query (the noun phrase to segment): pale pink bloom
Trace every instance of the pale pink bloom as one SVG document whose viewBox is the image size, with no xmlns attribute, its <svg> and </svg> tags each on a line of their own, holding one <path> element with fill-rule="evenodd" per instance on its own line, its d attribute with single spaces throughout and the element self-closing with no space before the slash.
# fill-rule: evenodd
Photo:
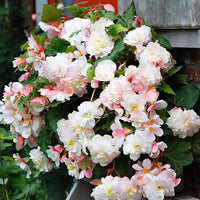
<svg viewBox="0 0 200 200">
<path fill-rule="evenodd" d="M 109 81 L 114 78 L 116 69 L 117 68 L 116 65 L 113 61 L 109 60 L 104 60 L 100 62 L 99 62 L 96 68 L 95 69 L 95 75 L 94 79 L 100 81 Z"/>
<path fill-rule="evenodd" d="M 152 148 L 151 142 L 147 140 L 146 135 L 145 133 L 139 130 L 136 130 L 134 134 L 132 134 L 128 135 L 125 139 L 125 142 L 123 144 L 123 152 L 125 155 L 129 155 L 130 159 L 133 159 L 131 160 L 135 161 L 139 158 L 141 154 L 150 153 L 151 151 L 151 146 Z"/>
<path fill-rule="evenodd" d="M 140 27 L 138 27 L 133 30 L 129 31 L 123 40 L 124 42 L 125 43 L 131 45 L 131 46 L 135 46 L 136 48 L 147 44 L 148 43 L 152 40 L 151 29 L 150 27 L 143 25 Z"/>
<path fill-rule="evenodd" d="M 73 95 L 74 91 L 73 87 L 72 87 L 67 83 L 63 81 L 63 82 L 58 84 L 54 86 L 50 85 L 46 85 L 45 88 L 40 89 L 39 92 L 40 92 L 42 96 L 47 97 L 50 102 L 51 102 L 55 101 L 53 100 L 60 101 L 64 102 L 66 100 L 70 100 L 70 97 Z"/>
<path fill-rule="evenodd" d="M 163 171 L 156 176 L 149 173 L 144 175 L 143 180 L 144 183 L 143 190 L 144 197 L 146 197 L 150 200 L 164 200 L 164 198 L 165 196 L 170 197 L 175 195 L 174 188 L 175 186 L 173 176 L 172 178 L 170 172 L 166 171 Z"/>
<path fill-rule="evenodd" d="M 164 72 L 167 72 L 172 66 L 170 54 L 166 49 L 161 46 L 160 45 L 159 43 L 155 42 L 156 43 L 150 42 L 141 54 L 140 53 L 139 60 L 141 65 L 145 66 L 151 64 L 149 65 L 153 65 L 157 68 L 160 69 Z"/>
<path fill-rule="evenodd" d="M 118 117 L 115 118 L 115 123 L 112 124 L 111 127 L 110 127 L 113 132 L 112 131 L 113 140 L 114 140 L 116 145 L 120 148 L 121 147 L 123 143 L 125 138 L 125 134 L 120 122 Z"/>
<path fill-rule="evenodd" d="M 16 132 L 21 134 L 24 138 L 27 138 L 31 136 L 32 135 L 36 137 L 38 137 L 38 135 L 41 129 L 44 125 L 44 120 L 43 116 L 35 116 L 31 114 L 26 114 L 25 116 L 24 114 L 21 120 L 22 121 L 15 121 L 11 124 L 14 126 Z"/>
<path fill-rule="evenodd" d="M 27 79 L 27 78 L 29 74 L 28 72 L 27 72 L 23 74 L 19 77 L 18 81 L 19 79 L 19 82 L 22 82 Z"/>
<path fill-rule="evenodd" d="M 121 102 L 123 99 L 123 94 L 128 93 L 130 93 L 132 90 L 131 85 L 126 79 L 124 76 L 120 76 L 120 77 L 112 79 L 110 82 L 110 84 L 104 89 L 100 95 L 100 97 L 102 104 L 103 104 L 110 109 L 113 110 L 117 108 L 121 107 Z"/>
<path fill-rule="evenodd" d="M 147 102 L 156 102 L 159 96 L 159 92 L 153 87 L 151 88 L 150 88 L 146 91 L 145 96 L 145 98 Z"/>
<path fill-rule="evenodd" d="M 21 91 L 21 94 L 24 96 L 28 96 L 32 91 L 33 90 L 33 86 L 29 84 L 24 86 L 23 87 Z"/>
<path fill-rule="evenodd" d="M 89 157 L 85 156 L 84 159 L 79 162 L 78 161 L 78 165 L 81 170 L 79 177 L 79 179 L 81 179 L 85 177 L 87 178 L 91 178 L 92 176 L 92 170 L 94 169 L 95 165 L 91 160 Z"/>
<path fill-rule="evenodd" d="M 63 142 L 65 149 L 65 150 L 75 154 L 78 156 L 82 154 L 81 153 L 82 146 L 78 140 L 79 139 L 78 137 L 74 132 L 70 125 L 69 121 L 67 120 L 62 119 L 57 122 L 57 131 L 60 141 Z"/>
<path fill-rule="evenodd" d="M 30 104 L 31 112 L 34 113 L 38 113 L 44 110 L 45 106 L 49 104 L 49 102 L 47 98 L 42 96 L 38 97 L 37 97 L 30 100 Z"/>
<path fill-rule="evenodd" d="M 38 71 L 40 68 L 44 59 L 45 59 L 45 54 L 44 50 L 45 51 L 44 47 L 42 47 L 40 43 L 35 40 L 32 35 L 28 38 L 28 41 L 29 47 L 27 48 L 28 52 L 26 60 L 27 63 L 33 63 L 34 69 Z"/>
<path fill-rule="evenodd" d="M 173 109 L 169 111 L 170 116 L 167 120 L 167 124 L 169 128 L 171 128 L 174 134 L 174 136 L 178 136 L 180 138 L 184 138 L 188 136 L 192 136 L 199 131 L 200 127 L 200 118 L 193 109 L 187 110 L 186 109 L 182 110 L 181 108 L 173 108 Z"/>
<path fill-rule="evenodd" d="M 155 135 L 158 135 L 156 136 L 161 137 L 163 135 L 163 131 L 161 127 L 163 124 L 163 120 L 158 116 L 160 115 L 154 115 L 152 118 L 151 116 L 148 122 L 147 120 L 147 122 L 143 124 L 141 128 L 143 128 L 145 133 L 146 134 L 148 139 L 152 141 L 155 140 Z"/>
<path fill-rule="evenodd" d="M 60 157 L 60 152 L 56 150 L 53 146 L 49 146 L 49 149 L 47 150 L 46 151 L 47 154 L 50 159 L 55 163 L 56 167 L 59 167 L 60 165 L 60 161 L 61 155 Z"/>
<path fill-rule="evenodd" d="M 40 13 L 34 13 L 31 15 L 31 19 L 34 21 L 38 18 L 39 14 Z"/>
<path fill-rule="evenodd" d="M 47 35 L 49 39 L 53 38 L 54 36 L 58 36 L 58 35 L 60 31 L 61 30 L 57 27 L 52 25 L 50 25 L 41 21 L 39 23 L 40 28 L 44 31 L 47 32 Z"/>
<path fill-rule="evenodd" d="M 94 135 L 88 145 L 88 148 L 90 152 L 92 161 L 97 164 L 98 163 L 102 166 L 106 166 L 113 161 L 113 159 L 119 155 L 118 145 L 117 147 L 112 137 L 110 135 L 106 135 L 102 136 L 98 134 L 96 135 Z"/>
<path fill-rule="evenodd" d="M 29 154 L 30 156 L 30 158 L 36 166 L 36 168 L 40 170 L 42 172 L 50 172 L 48 171 L 52 170 L 53 166 L 53 164 L 48 161 L 48 160 L 40 150 L 39 146 L 37 149 L 32 149 Z"/>
<path fill-rule="evenodd" d="M 127 78 L 127 79 L 131 84 L 131 85 L 134 90 L 135 91 L 141 94 L 145 94 L 147 90 L 151 87 L 155 87 L 159 85 L 162 79 L 162 77 L 159 69 L 158 69 L 151 65 L 145 65 L 147 66 L 139 65 L 138 69 L 137 67 L 131 65 L 131 66 L 128 67 L 125 74 Z"/>
<path fill-rule="evenodd" d="M 24 58 L 20 58 L 19 57 L 15 58 L 16 59 L 12 62 L 13 64 L 13 66 L 14 68 L 19 66 L 25 63 L 26 61 L 26 59 Z"/>
<path fill-rule="evenodd" d="M 107 11 L 115 12 L 115 8 L 110 4 L 103 4 L 103 8 Z"/>
<path fill-rule="evenodd" d="M 151 150 L 152 152 L 148 155 L 152 158 L 157 158 L 159 156 L 160 152 L 160 151 L 164 151 L 167 147 L 167 144 L 163 142 L 160 142 L 156 143 L 155 140 L 152 144 L 152 149 Z"/>
<path fill-rule="evenodd" d="M 149 120 L 146 112 L 144 110 L 143 112 L 139 112 L 135 114 L 130 116 L 129 119 L 132 123 L 132 127 L 133 126 L 137 128 L 141 128 L 142 127 L 142 123 L 143 124 Z"/>
<path fill-rule="evenodd" d="M 62 162 L 65 163 L 66 167 L 67 165 L 68 173 L 69 175 L 75 177 L 77 180 L 79 178 L 80 174 L 79 173 L 79 169 L 78 165 L 74 160 L 74 163 L 71 159 L 65 158 L 63 158 Z"/>
<path fill-rule="evenodd" d="M 118 199 L 117 189 L 119 182 L 120 178 L 118 177 L 106 176 L 105 178 L 101 178 L 101 184 L 94 188 L 92 193 L 91 194 L 92 197 L 96 200 L 104 200 L 102 199 L 109 200 L 114 200 Z"/>
<path fill-rule="evenodd" d="M 135 115 L 133 114 L 138 114 L 139 112 L 143 112 L 145 109 L 146 101 L 143 95 L 139 95 L 132 92 L 133 93 L 126 93 L 122 96 L 123 100 L 122 100 L 121 104 L 124 108 L 126 112 L 126 114 Z"/>
<path fill-rule="evenodd" d="M 134 181 L 132 181 L 127 177 L 122 177 L 119 181 L 117 190 L 119 194 L 119 199 L 122 200 L 140 200 L 142 195 L 141 196 L 141 192 L 140 194 L 137 189 L 137 185 L 132 182 Z"/>
<path fill-rule="evenodd" d="M 100 86 L 100 82 L 97 80 L 91 80 L 91 88 L 98 88 Z"/>
<path fill-rule="evenodd" d="M 72 62 L 68 55 L 65 53 L 59 53 L 55 56 L 50 56 L 46 58 L 46 61 L 44 61 L 42 67 L 39 71 L 39 75 L 48 79 L 48 80 L 57 83 L 55 82 L 60 82 L 60 79 L 65 78 L 68 72 L 68 67 L 71 63 Z"/>
<path fill-rule="evenodd" d="M 18 166 L 21 166 L 19 167 L 27 172 L 26 178 L 30 178 L 31 172 L 30 168 L 25 160 L 20 157 L 18 153 L 15 154 L 14 152 L 13 157 L 16 161 Z"/>
</svg>

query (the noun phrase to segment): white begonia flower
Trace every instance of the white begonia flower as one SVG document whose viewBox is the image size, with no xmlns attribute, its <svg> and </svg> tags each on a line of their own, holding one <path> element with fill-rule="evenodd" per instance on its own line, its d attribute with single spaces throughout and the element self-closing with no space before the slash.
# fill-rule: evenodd
<svg viewBox="0 0 200 200">
<path fill-rule="evenodd" d="M 67 165 L 69 175 L 75 177 L 77 180 L 79 177 L 79 168 L 76 162 L 72 162 L 71 159 L 64 158 L 62 162 L 65 163 L 66 167 Z"/>
<path fill-rule="evenodd" d="M 129 155 L 130 159 L 133 159 L 131 160 L 135 161 L 140 157 L 141 153 L 149 153 L 151 152 L 151 148 L 152 146 L 150 140 L 149 142 L 145 136 L 145 135 L 146 134 L 139 130 L 137 130 L 136 129 L 135 134 L 128 135 L 125 140 L 123 148 L 123 152 L 125 155 Z"/>
<path fill-rule="evenodd" d="M 137 28 L 133 30 L 128 32 L 124 39 L 123 38 L 124 43 L 128 44 L 132 46 L 140 47 L 144 45 L 145 45 L 152 40 L 151 29 L 150 27 L 143 25 L 142 26 Z"/>
<path fill-rule="evenodd" d="M 36 149 L 32 149 L 29 154 L 30 156 L 30 158 L 36 166 L 36 168 L 40 170 L 42 172 L 48 172 L 53 168 L 53 164 L 48 161 L 48 160 L 42 152 L 41 152 L 39 147 Z"/>
<path fill-rule="evenodd" d="M 80 116 L 79 120 L 79 124 L 83 127 L 88 128 L 93 128 L 95 124 L 95 119 L 96 119 L 100 118 L 103 114 L 104 113 L 103 108 L 98 107 L 98 105 L 96 105 L 96 104 L 89 101 L 86 101 L 82 103 L 78 106 L 79 116 Z"/>
<path fill-rule="evenodd" d="M 103 17 L 99 19 L 99 20 L 92 24 L 90 30 L 91 28 L 91 32 L 94 30 L 105 30 L 105 27 L 107 27 L 113 24 L 114 24 L 113 21 Z"/>
<path fill-rule="evenodd" d="M 107 35 L 106 31 L 97 29 L 97 30 L 92 31 L 92 32 L 87 42 L 86 43 L 86 50 L 91 56 L 95 56 L 96 58 L 101 57 L 99 58 L 106 56 L 111 53 L 112 50 L 114 46 L 114 41 L 111 39 L 113 38 L 108 35 Z"/>
<path fill-rule="evenodd" d="M 192 136 L 199 131 L 200 127 L 200 116 L 198 116 L 194 110 L 183 110 L 180 108 L 175 108 L 169 111 L 170 116 L 168 119 L 166 124 L 167 124 L 169 128 L 171 128 L 174 134 L 174 136 L 178 136 L 180 138 L 184 138 L 188 136 Z"/>
<path fill-rule="evenodd" d="M 74 18 L 66 21 L 60 35 L 60 38 L 67 40 L 71 42 L 71 45 L 75 44 L 73 43 L 74 39 L 77 40 L 78 36 L 80 39 L 78 40 L 82 40 L 85 41 L 84 36 L 85 38 L 86 32 L 85 34 L 85 29 L 90 27 L 90 26 L 92 22 L 88 19 L 84 19 L 76 17 Z"/>
<path fill-rule="evenodd" d="M 60 154 L 56 151 L 54 150 L 52 146 L 49 146 L 49 149 L 47 150 L 46 151 L 47 154 L 50 159 L 55 162 L 56 167 L 59 167 L 60 165 Z"/>
<path fill-rule="evenodd" d="M 109 81 L 113 79 L 115 75 L 116 68 L 117 68 L 115 63 L 113 61 L 109 60 L 104 60 L 100 62 L 99 62 L 96 68 L 95 69 L 95 75 L 94 79 L 100 81 Z"/>
<path fill-rule="evenodd" d="M 90 142 L 89 140 L 88 148 L 90 152 L 92 161 L 97 164 L 98 162 L 101 166 L 105 166 L 112 162 L 114 158 L 118 156 L 120 152 L 119 152 L 118 148 L 113 139 L 110 135 L 106 135 L 102 136 L 97 134 L 98 135 L 93 136 L 91 140 Z"/>
<path fill-rule="evenodd" d="M 92 194 L 90 195 L 96 199 L 94 200 L 114 200 L 118 199 L 117 189 L 119 182 L 120 178 L 118 177 L 106 176 L 105 178 L 101 178 L 101 184 L 94 188 Z"/>
</svg>

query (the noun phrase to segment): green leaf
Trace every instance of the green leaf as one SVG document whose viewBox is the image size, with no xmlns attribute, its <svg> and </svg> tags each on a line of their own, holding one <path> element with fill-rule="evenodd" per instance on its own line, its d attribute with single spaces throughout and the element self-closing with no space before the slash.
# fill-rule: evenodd
<svg viewBox="0 0 200 200">
<path fill-rule="evenodd" d="M 0 127 L 0 139 L 7 140 L 12 140 L 14 137 L 13 133 L 9 132 L 11 131 L 6 131 L 4 128 Z"/>
<path fill-rule="evenodd" d="M 131 125 L 131 124 L 127 122 L 121 121 L 122 128 L 124 129 L 125 127 L 133 131 L 137 130 L 135 128 L 135 127 Z"/>
<path fill-rule="evenodd" d="M 22 45 L 20 47 L 21 51 L 23 51 L 27 50 L 27 49 L 29 46 L 28 41 L 26 42 Z"/>
<path fill-rule="evenodd" d="M 9 181 L 12 186 L 12 187 L 16 188 L 20 188 L 26 185 L 26 179 L 22 176 L 19 174 L 13 174 L 11 175 L 10 173 L 9 177 Z"/>
<path fill-rule="evenodd" d="M 67 49 L 70 43 L 67 41 L 66 40 L 54 37 L 50 40 L 50 43 L 46 45 L 45 46 L 45 52 L 47 56 L 57 55 L 55 54 L 60 53 L 66 52 Z"/>
<path fill-rule="evenodd" d="M 3 159 L 7 161 L 11 161 L 13 164 L 15 161 L 15 159 L 13 157 L 9 156 L 2 156 Z"/>
<path fill-rule="evenodd" d="M 40 132 L 38 138 L 38 144 L 40 147 L 42 152 L 47 156 L 46 150 L 48 149 L 48 146 L 51 142 L 50 135 L 50 131 L 49 127 L 43 127 Z"/>
<path fill-rule="evenodd" d="M 71 53 L 72 51 L 72 53 L 76 50 L 76 46 L 69 46 L 66 51 L 66 53 Z"/>
<path fill-rule="evenodd" d="M 73 178 L 67 175 L 67 171 L 68 171 L 65 166 L 60 166 L 60 168 L 58 169 L 54 169 L 49 173 L 40 174 L 39 177 L 40 180 L 45 182 L 46 184 L 47 190 L 48 200 L 62 200 L 66 199 L 66 192 L 70 190 L 72 186 L 73 182 Z"/>
<path fill-rule="evenodd" d="M 97 19 L 98 15 L 96 13 L 92 12 L 88 12 L 86 16 L 85 17 L 93 21 L 95 21 Z"/>
<path fill-rule="evenodd" d="M 187 84 L 189 85 L 184 85 L 179 87 L 176 89 L 175 90 L 176 95 L 174 97 L 174 101 L 175 105 L 184 107 L 188 109 L 192 108 L 196 103 L 198 99 L 200 92 L 200 91 L 197 87 L 192 84 Z"/>
<path fill-rule="evenodd" d="M 165 137 L 167 135 L 169 135 L 173 136 L 173 132 L 165 123 L 162 127 L 162 129 L 164 133 Z"/>
<path fill-rule="evenodd" d="M 192 153 L 189 151 L 187 151 L 191 148 L 190 143 L 186 142 L 175 137 L 170 137 L 169 140 L 165 141 L 166 142 L 168 147 L 166 151 L 165 160 L 165 162 L 171 165 L 172 169 L 174 169 L 176 172 L 178 177 L 182 172 L 183 168 L 183 166 L 186 166 L 192 163 L 193 159 Z"/>
<path fill-rule="evenodd" d="M 159 40 L 157 41 L 161 44 L 160 45 L 168 49 L 172 49 L 172 48 L 168 40 L 162 36 L 158 35 L 156 35 L 155 40 Z"/>
<path fill-rule="evenodd" d="M 192 146 L 192 150 L 196 153 L 200 153 L 200 139 L 197 135 L 197 138 L 196 136 L 194 142 Z"/>
<path fill-rule="evenodd" d="M 156 112 L 160 117 L 163 121 L 163 122 L 167 122 L 167 113 L 166 109 L 161 109 L 163 110 L 156 110 Z"/>
<path fill-rule="evenodd" d="M 62 17 L 62 11 L 58 10 L 56 7 L 49 4 L 44 4 L 43 7 L 42 16 L 41 18 L 43 22 L 48 22 L 52 20 L 53 21 L 55 21 L 60 20 L 58 19 Z"/>
<path fill-rule="evenodd" d="M 55 107 L 50 109 L 47 115 L 47 118 L 49 122 L 49 124 L 52 130 L 55 132 L 57 131 L 57 122 L 65 116 L 65 110 L 63 110 L 62 105 L 61 106 Z M 67 111 L 66 114 L 67 116 Z"/>
<path fill-rule="evenodd" d="M 22 96 L 19 101 L 19 105 L 18 103 L 19 107 L 20 108 L 18 109 L 23 110 L 23 106 L 27 101 L 31 99 L 32 96 L 31 93 L 30 94 L 26 96 Z"/>
<path fill-rule="evenodd" d="M 95 70 L 94 66 L 90 66 L 92 67 L 88 68 L 87 72 L 87 76 L 89 79 L 93 79 L 95 76 Z"/>
<path fill-rule="evenodd" d="M 174 67 L 168 71 L 167 76 L 168 77 L 172 76 L 173 75 L 179 71 L 180 71 L 180 69 L 184 66 L 176 66 L 178 67 Z"/>
<path fill-rule="evenodd" d="M 118 34 L 122 32 L 124 32 L 128 31 L 128 28 L 124 27 L 120 24 L 113 24 L 111 25 L 107 27 L 106 26 L 106 30 L 107 34 L 113 37 L 120 36 Z"/>
<path fill-rule="evenodd" d="M 26 80 L 25 80 L 22 82 L 23 86 L 30 84 L 35 80 L 36 80 L 38 76 L 38 72 L 34 70 L 32 70 L 29 74 L 29 75 Z"/>
<path fill-rule="evenodd" d="M 175 95 L 175 94 L 172 88 L 163 80 L 161 81 L 161 85 L 158 86 L 158 90 L 161 91 L 163 91 L 165 93 Z"/>
<path fill-rule="evenodd" d="M 87 2 L 86 1 L 82 2 L 77 3 L 79 4 L 74 4 L 70 6 L 64 8 L 66 9 L 70 12 L 69 13 L 77 17 L 83 18 L 85 13 L 90 10 L 91 10 L 92 6 L 86 7 L 80 7 L 79 5 L 85 4 Z"/>
<path fill-rule="evenodd" d="M 94 64 L 96 67 L 98 63 L 104 60 L 111 59 L 109 60 L 114 60 L 118 58 L 118 54 L 122 51 L 123 51 L 123 50 L 125 46 L 124 47 L 124 42 L 122 40 L 118 40 L 117 42 L 116 40 L 112 53 L 110 55 L 97 60 L 98 61 L 94 62 Z"/>
<path fill-rule="evenodd" d="M 187 75 L 185 74 L 176 74 L 172 77 L 173 78 L 168 81 L 170 81 L 172 85 L 183 84 L 187 84 Z"/>
<path fill-rule="evenodd" d="M 102 10 L 98 10 L 97 15 L 99 15 L 99 17 L 102 17 L 112 20 L 112 21 L 119 18 L 119 15 L 118 15 L 111 11 Z"/>
<path fill-rule="evenodd" d="M 6 171 L 2 168 L 0 168 L 0 178 L 4 179 L 8 177 L 8 175 Z"/>
<path fill-rule="evenodd" d="M 129 7 L 123 14 L 118 21 L 117 24 L 121 24 L 121 25 L 126 27 L 128 28 L 132 27 L 133 21 L 134 23 L 135 16 L 137 16 L 135 6 L 133 0 Z"/>
<path fill-rule="evenodd" d="M 126 67 L 126 63 L 123 64 L 123 65 L 119 70 L 115 72 L 115 76 L 118 77 L 122 75 L 124 75 Z"/>
</svg>

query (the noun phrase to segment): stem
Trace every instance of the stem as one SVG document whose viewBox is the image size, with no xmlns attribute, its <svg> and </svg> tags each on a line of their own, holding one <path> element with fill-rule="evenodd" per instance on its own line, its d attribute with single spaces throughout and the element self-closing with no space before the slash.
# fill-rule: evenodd
<svg viewBox="0 0 200 200">
<path fill-rule="evenodd" d="M 1 144 L 2 140 L 0 137 L 0 166 L 3 170 L 3 164 L 2 153 Z M 3 182 L 3 186 L 4 190 L 3 199 L 5 197 L 6 200 L 6 195 L 7 197 L 6 192 L 6 187 L 4 178 L 2 178 Z"/>
<path fill-rule="evenodd" d="M 92 102 L 96 89 L 97 88 L 95 88 L 92 93 L 92 95 L 90 101 Z"/>
</svg>

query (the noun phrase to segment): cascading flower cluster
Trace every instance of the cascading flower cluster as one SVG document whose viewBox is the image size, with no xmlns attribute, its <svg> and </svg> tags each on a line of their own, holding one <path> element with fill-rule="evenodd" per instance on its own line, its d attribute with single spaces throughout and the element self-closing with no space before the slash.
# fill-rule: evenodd
<svg viewBox="0 0 200 200">
<path fill-rule="evenodd" d="M 164 46 L 169 47 L 167 42 L 156 35 L 155 31 L 148 26 L 141 17 L 135 17 L 134 4 L 129 8 L 122 17 L 114 13 L 112 7 L 108 6 L 109 10 L 105 10 L 95 7 L 81 18 L 77 17 L 69 19 L 56 9 L 57 21 L 52 22 L 51 13 L 43 13 L 43 22 L 38 23 L 46 35 L 40 36 L 30 35 L 26 44 L 21 49 L 27 51 L 13 62 L 13 66 L 24 72 L 17 82 L 11 83 L 6 87 L 0 110 L 0 118 L 3 123 L 9 124 L 14 136 L 14 141 L 18 150 L 22 151 L 24 146 L 29 145 L 29 159 L 21 158 L 18 153 L 13 155 L 20 166 L 27 171 L 27 176 L 30 176 L 29 160 L 31 160 L 39 171 L 47 172 L 65 165 L 69 175 L 79 179 L 85 178 L 97 185 L 91 194 L 96 200 L 107 199 L 141 199 L 142 196 L 150 200 L 162 200 L 166 196 L 175 196 L 174 188 L 179 184 L 180 179 L 176 177 L 176 172 L 171 168 L 169 160 L 170 152 L 166 152 L 170 143 L 168 142 L 169 138 L 173 141 L 174 136 L 181 138 L 192 136 L 200 130 L 200 117 L 191 109 L 182 109 L 172 102 L 173 98 L 168 102 L 165 93 L 172 95 L 174 92 L 166 82 L 169 77 L 173 76 L 181 68 L 174 66 L 175 62 L 169 52 Z M 120 172 L 126 165 L 122 158 L 132 164 L 130 177 L 125 176 L 121 177 Z M 96 179 L 95 171 L 101 168 L 105 169 L 106 173 Z M 125 14 L 133 12 L 130 17 Z"/>
</svg>

